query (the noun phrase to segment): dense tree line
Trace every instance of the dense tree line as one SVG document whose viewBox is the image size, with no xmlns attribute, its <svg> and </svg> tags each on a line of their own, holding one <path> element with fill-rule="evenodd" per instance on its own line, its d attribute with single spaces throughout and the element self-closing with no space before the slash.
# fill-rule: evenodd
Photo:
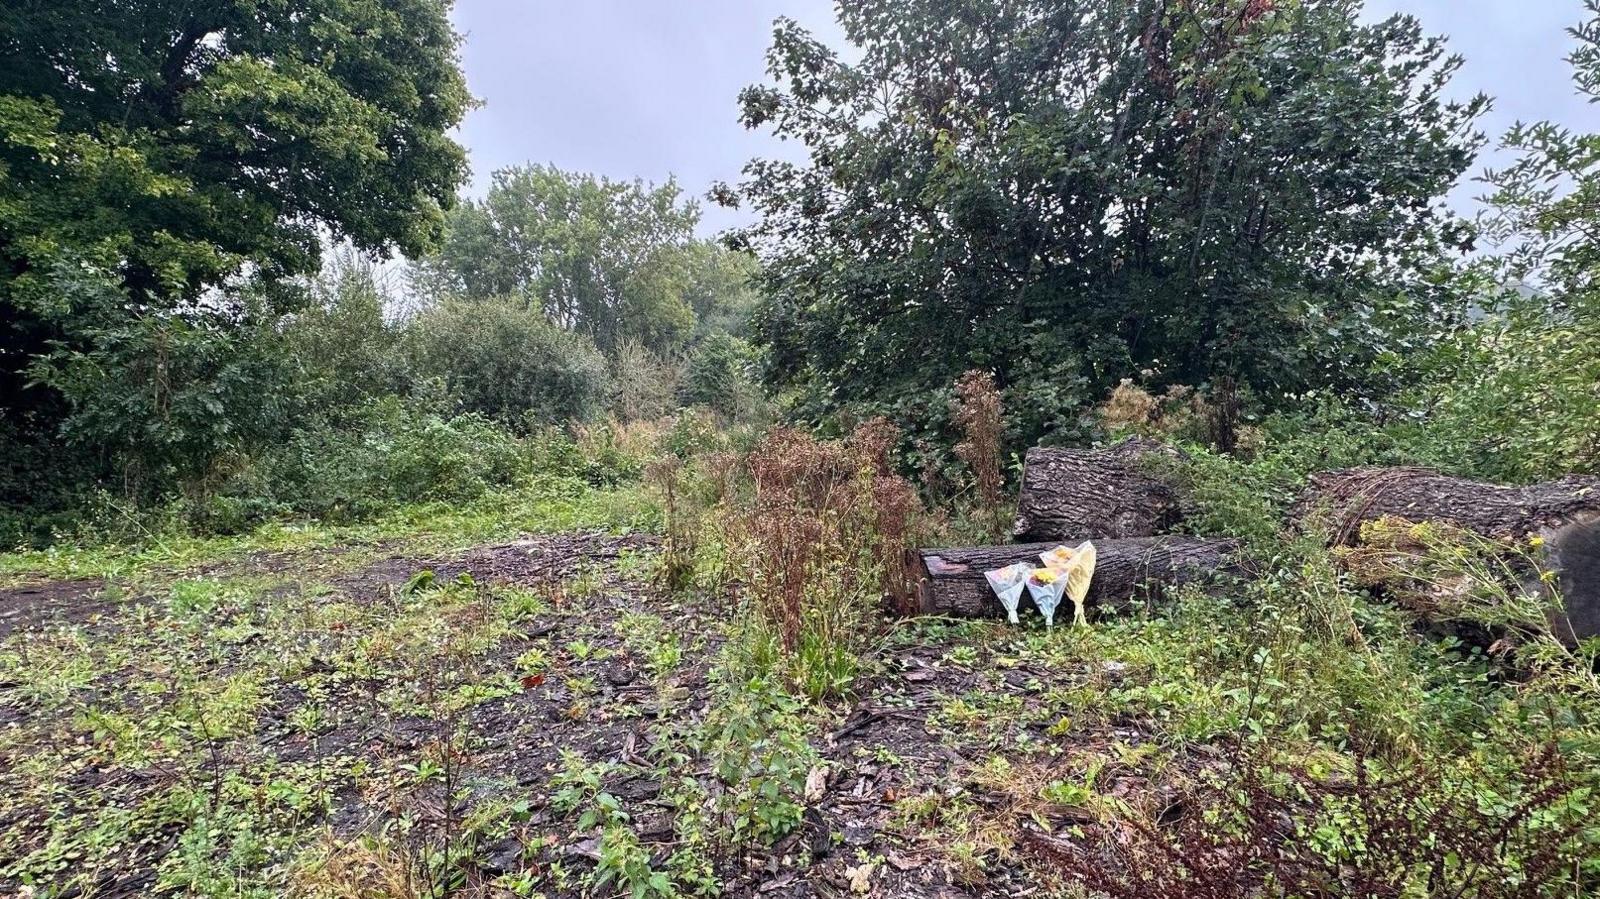
<svg viewBox="0 0 1600 899">
<path fill-rule="evenodd" d="M 305 477 L 286 474 L 288 446 L 359 441 L 371 431 L 392 431 L 398 419 L 374 409 L 394 397 L 415 421 L 468 415 L 513 431 L 622 412 L 662 414 L 679 404 L 679 371 L 706 335 L 736 330 L 752 300 L 749 258 L 693 238 L 699 211 L 672 182 L 655 188 L 533 166 L 498 173 L 486 199 L 455 202 L 467 173 L 464 150 L 448 135 L 470 105 L 445 0 L 316 0 L 291 6 L 241 3 L 23 4 L 0 15 L 0 503 L 36 513 L 74 505 L 91 489 L 144 506 L 180 494 L 195 506 L 232 491 L 285 494 L 306 488 Z M 406 304 L 380 290 L 364 259 L 398 254 L 421 260 Z M 711 366 L 738 385 L 744 363 L 716 342 L 699 367 Z M 690 386 L 686 397 L 731 409 L 737 400 Z M 351 254 L 325 273 L 324 248 L 334 244 Z"/>
<path fill-rule="evenodd" d="M 1404 442 L 1409 456 L 1516 479 L 1600 464 L 1596 218 L 1600 138 L 1537 123 L 1504 136 L 1513 164 L 1487 175 L 1489 211 L 1476 222 L 1453 215 L 1443 198 L 1473 168 L 1485 98 L 1445 99 L 1459 62 L 1411 16 L 1365 24 L 1359 0 L 851 0 L 838 8 L 849 49 L 827 47 L 790 21 L 776 24 L 766 82 L 739 96 L 742 121 L 804 146 L 804 162 L 751 161 L 740 184 L 714 188 L 712 198 L 754 211 L 756 222 L 716 243 L 696 236 L 700 208 L 675 182 L 620 181 L 533 164 L 496 172 L 484 196 L 460 199 L 466 156 L 449 135 L 470 105 L 444 0 L 192 4 L 154 1 L 126 6 L 24 3 L 0 17 L 0 503 L 35 536 L 45 509 L 73 510 L 95 495 L 146 509 L 174 501 L 237 522 L 278 513 L 325 514 L 428 493 L 444 469 L 411 463 L 434 453 L 494 479 L 506 466 L 467 460 L 472 451 L 576 421 L 658 417 L 689 403 L 749 417 L 771 402 L 788 417 L 839 432 L 878 412 L 906 426 L 912 465 L 949 460 L 951 384 L 966 370 L 990 371 L 1005 394 L 1007 448 L 1101 437 L 1089 410 L 1124 380 L 1153 393 L 1191 389 L 1206 413 L 1202 436 L 1228 448 L 1249 422 L 1316 409 Z M 1579 91 L 1600 93 L 1600 7 L 1592 0 L 1572 58 Z M 387 287 L 374 261 L 400 256 L 409 264 Z"/>
<path fill-rule="evenodd" d="M 475 318 L 472 309 L 497 304 L 519 308 L 528 322 L 544 322 L 579 339 L 567 343 L 599 351 L 610 361 L 611 406 L 628 417 L 664 414 L 682 400 L 731 412 L 741 403 L 747 354 L 741 349 L 746 320 L 756 301 L 754 257 L 694 236 L 700 213 L 675 184 L 618 183 L 602 177 L 534 165 L 497 171 L 484 199 L 465 201 L 450 213 L 440 248 L 417 264 L 411 281 L 424 304 Z M 515 388 L 487 386 L 508 381 L 491 370 L 461 373 L 460 385 L 505 393 L 501 403 L 541 409 L 544 418 L 586 418 L 577 407 L 541 404 L 532 381 Z M 483 366 L 497 366 L 519 355 L 509 349 L 484 349 Z M 694 377 L 679 385 L 685 361 Z M 708 379 L 721 382 L 724 389 L 708 389 Z"/>
<path fill-rule="evenodd" d="M 330 237 L 375 254 L 427 251 L 467 173 L 465 153 L 448 135 L 470 103 L 442 0 L 315 0 L 290 7 L 249 3 L 13 4 L 0 17 L 0 415 L 9 471 L 0 498 L 14 502 L 59 492 L 66 482 L 114 482 L 136 496 L 200 474 L 205 462 L 263 439 L 284 410 L 272 376 L 277 361 L 264 342 L 271 322 L 298 304 L 290 279 L 317 271 L 323 242 Z"/>
</svg>

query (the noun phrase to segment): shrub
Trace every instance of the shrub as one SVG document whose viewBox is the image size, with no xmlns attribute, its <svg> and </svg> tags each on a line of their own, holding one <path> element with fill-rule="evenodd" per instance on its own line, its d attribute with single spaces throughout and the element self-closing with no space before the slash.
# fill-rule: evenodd
<svg viewBox="0 0 1600 899">
<path fill-rule="evenodd" d="M 105 465 L 106 482 L 134 501 L 155 501 L 180 489 L 191 498 L 205 496 L 224 475 L 232 459 L 267 442 L 283 423 L 286 410 L 281 396 L 282 364 L 271 329 L 254 320 L 238 321 L 220 312 L 192 315 L 147 315 L 107 329 L 88 332 L 89 342 L 85 347 L 62 348 L 36 361 L 29 372 L 40 382 L 60 392 L 71 409 L 59 427 L 67 442 Z"/>
<path fill-rule="evenodd" d="M 1210 425 L 1217 417 L 1217 410 L 1207 399 L 1205 393 L 1185 385 L 1171 385 L 1158 397 L 1128 379 L 1124 379 L 1095 411 L 1101 427 L 1114 436 L 1132 434 L 1166 440 L 1206 441 L 1210 436 Z"/>
<path fill-rule="evenodd" d="M 879 418 L 859 427 L 847 441 L 824 441 L 794 429 L 776 429 L 766 436 L 738 467 L 746 486 L 717 517 L 730 562 L 751 615 L 749 640 L 772 640 L 792 685 L 815 698 L 845 691 L 875 630 L 873 620 L 886 604 L 905 602 L 904 556 L 917 503 L 911 485 L 891 471 L 887 454 L 897 432 Z"/>
<path fill-rule="evenodd" d="M 1433 350 L 1448 373 L 1408 400 L 1419 412 L 1406 429 L 1412 436 L 1436 447 L 1435 453 L 1467 473 L 1490 479 L 1519 482 L 1547 479 L 1574 472 L 1600 472 L 1600 326 L 1600 315 L 1575 313 L 1567 317 L 1537 310 L 1518 310 L 1486 321 Z"/>
<path fill-rule="evenodd" d="M 1027 844 L 1056 871 L 1109 899 L 1239 899 L 1268 895 L 1386 899 L 1410 896 L 1475 897 L 1482 899 L 1576 895 L 1592 883 L 1595 834 L 1587 831 L 1589 783 L 1566 768 L 1559 749 L 1550 745 L 1529 754 L 1510 770 L 1489 770 L 1470 755 L 1390 766 L 1357 752 L 1346 771 L 1318 773 L 1303 765 L 1272 760 L 1235 747 L 1222 771 L 1205 775 L 1164 812 L 1167 822 L 1132 816 L 1115 827 L 1095 828 L 1086 846 L 1035 836 Z"/>
<path fill-rule="evenodd" d="M 572 476 L 576 472 L 561 468 L 547 448 L 550 442 L 537 437 L 521 438 L 499 424 L 479 415 L 444 416 L 424 406 L 391 396 L 345 412 L 338 426 L 323 420 L 309 422 L 292 432 L 284 445 L 239 467 L 216 493 L 185 510 L 191 524 L 213 532 L 232 533 L 276 515 L 291 514 L 341 521 L 359 520 L 400 504 L 429 501 L 464 502 L 477 499 L 493 489 L 517 484 L 537 470 Z M 570 465 L 580 466 L 580 455 L 573 449 Z"/>
<path fill-rule="evenodd" d="M 635 340 L 627 340 L 619 346 L 611 361 L 611 414 L 624 421 L 652 420 L 668 415 L 676 408 L 681 373 L 680 366 Z"/>
<path fill-rule="evenodd" d="M 0 415 L 0 551 L 25 546 L 48 546 L 60 532 L 79 527 L 83 508 L 96 500 L 94 493 L 85 486 L 94 483 L 100 467 L 91 453 L 67 452 L 55 435 L 40 435 L 37 430 Z"/>
<path fill-rule="evenodd" d="M 572 440 L 582 460 L 581 476 L 591 485 L 605 487 L 638 480 L 643 472 L 645 452 L 641 452 L 641 447 L 629 445 L 629 435 L 615 423 L 602 423 L 595 425 L 574 424 L 572 428 L 573 436 Z"/>
<path fill-rule="evenodd" d="M 747 343 L 728 334 L 714 333 L 703 339 L 690 356 L 680 394 L 681 401 L 686 405 L 702 405 L 728 418 L 742 418 L 753 390 L 748 368 L 752 351 Z"/>
<path fill-rule="evenodd" d="M 424 312 L 406 328 L 417 376 L 439 378 L 462 410 L 514 425 L 530 421 L 551 424 L 591 420 L 604 410 L 610 387 L 604 358 L 588 339 L 565 331 L 550 323 L 542 311 L 514 298 L 447 301 Z"/>
<path fill-rule="evenodd" d="M 649 482 L 660 493 L 665 527 L 660 555 L 657 581 L 673 594 L 686 590 L 696 578 L 696 552 L 702 523 L 682 494 L 684 487 L 682 475 L 683 461 L 675 456 L 669 455 L 647 466 L 646 475 Z"/>
<path fill-rule="evenodd" d="M 715 429 L 709 413 L 700 409 L 684 413 L 660 441 L 665 452 L 645 468 L 646 477 L 658 497 L 663 516 L 664 536 L 656 580 L 669 590 L 677 592 L 695 588 L 718 592 L 728 587 L 727 555 L 723 544 L 728 532 L 721 515 L 730 499 L 731 482 L 738 476 L 737 458 L 728 435 Z"/>
<path fill-rule="evenodd" d="M 516 438 L 492 422 L 473 414 L 447 419 L 429 415 L 398 429 L 381 466 L 373 474 L 385 485 L 388 498 L 401 503 L 434 500 L 461 502 L 479 498 L 493 486 L 512 484 L 525 469 L 526 458 Z"/>
<path fill-rule="evenodd" d="M 675 418 L 663 442 L 663 450 L 682 458 L 728 451 L 733 448 L 732 440 L 733 432 L 720 427 L 714 416 L 706 408 L 685 410 Z"/>
<path fill-rule="evenodd" d="M 412 384 L 404 353 L 400 351 L 404 328 L 387 320 L 386 309 L 395 299 L 384 292 L 375 264 L 346 249 L 335 256 L 311 288 L 312 299 L 308 306 L 289 317 L 282 327 L 285 355 L 292 370 L 287 386 L 300 409 L 335 419 L 345 410 L 356 410 L 385 395 L 408 392 Z"/>
</svg>

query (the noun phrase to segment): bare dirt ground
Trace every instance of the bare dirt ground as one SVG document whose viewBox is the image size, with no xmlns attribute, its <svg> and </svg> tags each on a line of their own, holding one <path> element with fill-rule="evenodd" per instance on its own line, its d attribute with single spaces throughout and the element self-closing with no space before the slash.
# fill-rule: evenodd
<svg viewBox="0 0 1600 899">
<path fill-rule="evenodd" d="M 42 581 L 0 590 L 0 638 L 6 637 L 16 630 L 79 623 L 95 619 L 114 609 L 114 604 L 101 599 L 106 585 L 100 578 L 59 581 Z"/>
<path fill-rule="evenodd" d="M 583 873 L 598 862 L 597 837 L 552 801 L 573 758 L 599 771 L 601 790 L 620 802 L 644 852 L 657 867 L 684 842 L 664 780 L 688 776 L 719 791 L 710 772 L 663 761 L 664 740 L 705 717 L 714 699 L 712 675 L 728 614 L 720 600 L 666 597 L 642 578 L 656 542 L 650 537 L 577 533 L 528 538 L 439 558 L 397 554 L 350 567 L 323 555 L 272 554 L 146 579 L 135 589 L 93 580 L 30 583 L 0 590 L 0 770 L 0 894 L 134 896 L 158 889 L 220 895 L 328 889 L 363 838 L 460 826 L 484 807 L 500 815 L 474 835 L 454 887 L 480 895 L 511 895 L 510 876 L 549 896 L 585 894 Z M 1065 743 L 1048 733 L 1058 716 L 1048 684 L 1063 678 L 1045 659 L 1012 658 L 982 630 L 933 622 L 892 629 L 875 667 L 846 700 L 807 713 L 821 765 L 810 776 L 801 826 L 769 845 L 710 847 L 711 875 L 725 895 L 1021 896 L 1031 888 L 1028 868 L 1009 862 L 1016 830 L 1070 827 L 1079 812 L 1065 803 L 1020 801 L 1005 779 L 1025 785 L 1062 759 Z M 219 817 L 258 835 L 261 848 L 195 828 Z M 255 878 L 211 876 L 243 859 L 265 864 Z M 370 848 L 359 863 L 376 872 L 401 863 Z M 993 769 L 997 754 L 1031 769 Z"/>
</svg>

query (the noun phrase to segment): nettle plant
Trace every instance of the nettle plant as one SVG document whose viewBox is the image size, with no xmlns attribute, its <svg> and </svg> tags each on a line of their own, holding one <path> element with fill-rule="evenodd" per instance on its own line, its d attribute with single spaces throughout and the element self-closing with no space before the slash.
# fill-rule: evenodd
<svg viewBox="0 0 1600 899">
<path fill-rule="evenodd" d="M 552 780 L 557 789 L 551 796 L 551 805 L 556 810 L 564 813 L 581 812 L 576 826 L 579 831 L 589 831 L 598 826 L 608 826 L 626 823 L 629 818 L 618 798 L 604 789 L 603 779 L 615 770 L 616 765 L 605 762 L 590 763 L 577 753 L 567 750 L 562 753 L 563 770 L 555 775 Z"/>
<path fill-rule="evenodd" d="M 804 811 L 803 796 L 807 774 L 819 764 L 819 756 L 805 738 L 797 700 L 760 679 L 725 687 L 701 728 L 691 736 L 691 747 L 704 756 L 725 788 L 716 801 L 716 810 L 734 845 L 768 844 L 792 832 L 799 824 Z"/>
</svg>

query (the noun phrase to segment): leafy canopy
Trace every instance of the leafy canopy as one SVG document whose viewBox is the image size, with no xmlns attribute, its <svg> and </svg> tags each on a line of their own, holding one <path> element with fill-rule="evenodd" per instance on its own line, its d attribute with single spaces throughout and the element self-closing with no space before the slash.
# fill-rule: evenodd
<svg viewBox="0 0 1600 899">
<path fill-rule="evenodd" d="M 166 305 L 251 266 L 270 276 L 314 271 L 321 228 L 366 250 L 418 253 L 427 247 L 466 172 L 465 152 L 448 136 L 471 102 L 455 58 L 457 45 L 443 0 L 312 0 L 196 3 L 180 0 L 129 5 L 68 1 L 25 5 L 0 19 L 0 161 L 6 177 L 0 185 L 0 286 L 6 300 L 41 314 L 56 312 L 72 295 L 67 272 L 85 271 L 122 282 L 135 302 Z"/>
<path fill-rule="evenodd" d="M 451 214 L 442 248 L 419 266 L 417 285 L 430 298 L 518 296 L 561 326 L 591 338 L 601 349 L 613 354 L 625 341 L 636 340 L 657 353 L 679 348 L 694 330 L 698 307 L 716 299 L 704 296 L 706 279 L 717 275 L 719 260 L 692 238 L 700 213 L 694 203 L 684 201 L 674 180 L 656 187 L 533 165 L 498 170 L 483 201 L 467 200 Z"/>
<path fill-rule="evenodd" d="M 768 57 L 771 81 L 742 93 L 743 121 L 806 146 L 806 161 L 754 160 L 739 187 L 718 190 L 719 199 L 753 206 L 761 221 L 736 237 L 761 252 L 770 300 L 758 317 L 773 384 L 791 390 L 799 413 L 816 419 L 845 410 L 889 410 L 915 422 L 944 416 L 941 389 L 970 367 L 996 371 L 1024 441 L 1075 428 L 1081 407 L 1124 377 L 1253 392 L 1270 402 L 1316 386 L 1362 387 L 1372 358 L 1414 345 L 1438 304 L 1430 278 L 1444 248 L 1465 241 L 1468 229 L 1445 212 L 1439 199 L 1469 165 L 1478 141 L 1471 125 L 1487 101 L 1446 102 L 1441 91 L 1460 63 L 1407 16 L 1361 25 L 1356 0 L 959 0 L 865 0 L 840 6 L 840 21 L 859 61 L 850 62 L 790 21 L 779 21 Z"/>
<path fill-rule="evenodd" d="M 1578 133 L 1549 122 L 1514 125 L 1501 141 L 1514 161 L 1485 175 L 1487 208 L 1481 219 L 1481 232 L 1503 251 L 1464 269 L 1459 282 L 1482 314 L 1474 326 L 1454 332 L 1431 353 L 1420 357 L 1424 378 L 1412 402 L 1425 432 L 1434 438 L 1446 459 L 1483 476 L 1517 481 L 1553 478 L 1574 471 L 1600 471 L 1600 133 Z M 1600 102 L 1600 0 L 1587 0 L 1587 20 L 1570 30 L 1577 46 L 1569 56 L 1577 89 L 1593 103 Z"/>
<path fill-rule="evenodd" d="M 316 271 L 322 239 L 346 240 L 363 251 L 420 253 L 431 243 L 467 170 L 464 150 L 449 137 L 471 102 L 457 63 L 458 38 L 448 23 L 449 0 L 155 0 L 133 4 L 61 0 L 12 4 L 0 18 L 0 409 L 8 435 L 31 445 L 55 439 L 57 421 L 82 445 L 147 455 L 134 461 L 146 469 L 194 468 L 240 441 L 254 427 L 219 411 L 240 408 L 233 399 L 272 389 L 259 364 L 234 353 L 294 295 L 281 289 L 287 278 Z M 136 436 L 121 417 L 153 414 L 160 439 Z M 145 448 L 182 447 L 177 455 Z M 247 278 L 260 289 L 236 289 Z"/>
</svg>

